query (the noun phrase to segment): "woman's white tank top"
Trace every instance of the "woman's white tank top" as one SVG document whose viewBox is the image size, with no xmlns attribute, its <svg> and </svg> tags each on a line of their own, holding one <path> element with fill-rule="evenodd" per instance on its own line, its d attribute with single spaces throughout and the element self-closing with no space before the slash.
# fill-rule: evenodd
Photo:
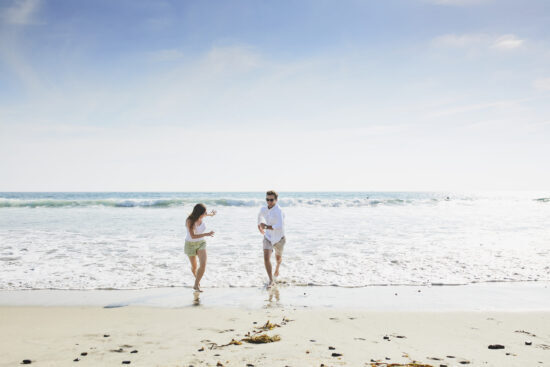
<svg viewBox="0 0 550 367">
<path fill-rule="evenodd" d="M 204 233 L 206 229 L 205 223 L 204 221 L 199 225 L 198 226 L 196 222 L 194 225 L 195 226 L 194 230 L 194 233 L 197 234 L 202 234 Z M 186 226 L 187 233 L 185 241 L 192 242 L 204 241 L 206 239 L 202 238 L 199 238 L 195 239 L 191 238 L 188 227 Z"/>
</svg>

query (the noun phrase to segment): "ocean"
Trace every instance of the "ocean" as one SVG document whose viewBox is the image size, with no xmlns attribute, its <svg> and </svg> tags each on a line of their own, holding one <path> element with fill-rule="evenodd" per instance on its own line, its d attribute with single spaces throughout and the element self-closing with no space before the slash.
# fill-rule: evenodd
<svg viewBox="0 0 550 367">
<path fill-rule="evenodd" d="M 528 192 L 457 193 L 450 192 L 281 192 L 279 203 L 286 215 L 286 243 L 280 281 L 283 285 L 306 286 L 364 287 L 374 285 L 448 285 L 490 282 L 517 282 L 550 281 L 550 193 Z M 262 286 L 267 280 L 263 265 L 262 238 L 256 227 L 258 209 L 265 204 L 263 192 L 155 193 L 0 193 L 0 290 L 42 289 L 136 289 L 191 286 L 193 282 L 188 259 L 184 253 L 185 219 L 195 203 L 201 202 L 218 213 L 215 217 L 206 219 L 207 230 L 215 230 L 215 236 L 207 240 L 208 262 L 202 288 L 253 287 Z"/>
</svg>

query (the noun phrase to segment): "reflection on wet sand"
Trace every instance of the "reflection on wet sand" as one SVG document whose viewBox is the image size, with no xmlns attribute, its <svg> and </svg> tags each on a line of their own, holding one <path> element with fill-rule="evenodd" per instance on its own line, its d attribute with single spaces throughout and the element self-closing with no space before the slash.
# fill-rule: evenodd
<svg viewBox="0 0 550 367">
<path fill-rule="evenodd" d="M 193 294 L 194 298 L 193 303 L 194 306 L 200 306 L 200 292 L 196 291 L 194 291 Z"/>
<path fill-rule="evenodd" d="M 273 288 L 268 289 L 269 296 L 268 300 L 268 304 L 265 306 L 268 307 L 276 306 L 279 304 L 280 298 L 280 294 L 279 290 L 277 286 L 271 287 Z M 274 300 L 275 298 L 275 302 Z"/>
</svg>

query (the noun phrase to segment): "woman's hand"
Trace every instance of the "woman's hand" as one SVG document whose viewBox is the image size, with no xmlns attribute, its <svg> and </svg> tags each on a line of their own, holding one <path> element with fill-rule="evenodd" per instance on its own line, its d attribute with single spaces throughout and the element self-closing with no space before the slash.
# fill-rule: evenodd
<svg viewBox="0 0 550 367">
<path fill-rule="evenodd" d="M 217 212 L 215 211 L 217 210 L 213 210 L 210 212 L 211 213 L 207 215 L 211 216 L 215 216 Z"/>
<path fill-rule="evenodd" d="M 211 232 L 206 233 L 206 235 L 211 237 L 215 235 L 213 234 L 216 232 L 213 231 L 209 231 Z"/>
</svg>

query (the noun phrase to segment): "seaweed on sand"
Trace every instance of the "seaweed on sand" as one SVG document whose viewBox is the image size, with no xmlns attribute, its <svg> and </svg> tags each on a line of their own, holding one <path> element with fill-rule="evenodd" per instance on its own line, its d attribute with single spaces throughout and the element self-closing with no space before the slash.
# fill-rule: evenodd
<svg viewBox="0 0 550 367">
<path fill-rule="evenodd" d="M 266 334 L 262 334 L 260 335 L 256 335 L 245 338 L 242 339 L 242 341 L 255 344 L 268 343 L 280 341 L 281 339 L 279 335 L 269 336 Z"/>
<path fill-rule="evenodd" d="M 259 329 L 264 330 L 266 331 L 271 330 L 275 328 L 280 327 L 280 326 L 281 325 L 272 323 L 268 320 L 265 324 L 259 327 L 256 328 Z"/>
</svg>

